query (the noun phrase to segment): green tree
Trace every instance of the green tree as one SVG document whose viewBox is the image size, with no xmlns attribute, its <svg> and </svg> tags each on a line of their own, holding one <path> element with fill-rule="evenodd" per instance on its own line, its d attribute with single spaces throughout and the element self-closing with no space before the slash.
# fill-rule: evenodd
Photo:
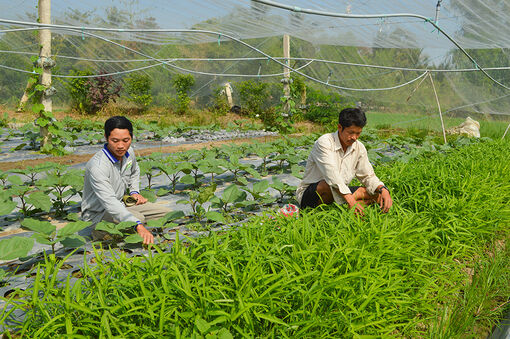
<svg viewBox="0 0 510 339">
<path fill-rule="evenodd" d="M 151 93 L 152 81 L 151 77 L 149 75 L 140 73 L 134 73 L 125 79 L 126 89 L 128 96 L 128 100 L 134 103 L 139 106 L 143 110 L 147 109 L 152 102 L 153 98 Z"/>
<path fill-rule="evenodd" d="M 188 93 L 191 88 L 195 83 L 195 78 L 190 74 L 184 75 L 180 74 L 173 80 L 173 86 L 177 93 L 177 112 L 183 114 L 188 110 L 191 99 L 189 97 Z"/>
</svg>

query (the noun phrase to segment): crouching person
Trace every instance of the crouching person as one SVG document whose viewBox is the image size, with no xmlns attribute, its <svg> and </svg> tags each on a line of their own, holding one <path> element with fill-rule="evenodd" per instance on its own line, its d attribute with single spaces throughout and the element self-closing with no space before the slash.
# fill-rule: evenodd
<svg viewBox="0 0 510 339">
<path fill-rule="evenodd" d="M 346 108 L 339 113 L 339 121 L 337 131 L 323 135 L 316 141 L 307 160 L 305 172 L 303 179 L 296 191 L 296 198 L 302 208 L 309 207 L 313 208 L 321 204 L 330 204 L 334 202 L 341 204 L 347 204 L 349 208 L 353 208 L 356 214 L 363 215 L 365 206 L 376 202 L 383 212 L 388 212 L 393 203 L 389 191 L 375 174 L 369 161 L 366 148 L 358 139 L 366 122 L 366 116 L 363 111 L 357 108 Z M 355 176 L 364 186 L 348 186 Z"/>
<path fill-rule="evenodd" d="M 106 144 L 88 161 L 85 171 L 83 194 L 81 206 L 82 212 L 81 220 L 90 221 L 94 226 L 102 220 L 117 223 L 127 221 L 136 222 L 135 230 L 143 239 L 144 244 L 154 243 L 154 238 L 151 232 L 144 227 L 145 220 L 161 218 L 171 210 L 167 207 L 148 202 L 143 196 L 139 194 L 140 170 L 131 146 L 133 135 L 133 127 L 130 121 L 122 116 L 114 116 L 105 122 L 104 129 Z M 107 232 L 92 230 L 93 241 L 102 240 Z M 126 193 L 129 193 L 129 198 L 132 202 L 132 206 L 127 207 L 123 201 Z"/>
</svg>

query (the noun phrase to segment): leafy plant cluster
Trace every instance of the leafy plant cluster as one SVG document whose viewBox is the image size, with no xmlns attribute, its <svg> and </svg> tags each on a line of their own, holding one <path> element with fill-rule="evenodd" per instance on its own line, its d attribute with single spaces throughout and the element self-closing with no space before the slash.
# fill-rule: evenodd
<svg viewBox="0 0 510 339">
<path fill-rule="evenodd" d="M 94 121 L 89 119 L 82 119 L 78 120 L 70 117 L 66 117 L 59 121 L 55 122 L 62 128 L 59 132 L 62 137 L 59 141 L 62 147 L 62 153 L 65 153 L 65 147 L 73 147 L 85 144 L 95 144 L 104 142 L 103 122 Z M 170 135 L 176 137 L 178 137 L 187 132 L 206 130 L 221 130 L 220 126 L 214 124 L 202 126 L 191 126 L 184 123 L 179 123 L 175 125 L 165 125 L 158 121 L 154 121 L 146 122 L 142 120 L 132 120 L 136 136 L 143 136 L 149 139 L 156 140 L 160 140 Z M 27 123 L 18 129 L 4 128 L 3 133 L 2 140 L 10 140 L 13 138 L 23 138 L 23 142 L 14 147 L 12 151 L 20 150 L 26 147 L 30 149 L 38 149 L 40 140 L 40 135 L 38 127 L 32 123 Z M 227 130 L 255 130 L 263 128 L 260 124 L 253 123 L 248 120 L 241 120 L 230 123 Z"/>
<path fill-rule="evenodd" d="M 341 110 L 347 107 L 353 107 L 355 103 L 335 92 L 330 92 L 326 93 L 322 91 L 315 89 L 312 87 L 307 87 L 307 104 L 306 111 L 304 114 L 304 118 L 310 121 L 326 125 L 336 125 L 338 120 L 338 115 Z"/>
<path fill-rule="evenodd" d="M 152 79 L 149 75 L 145 74 L 138 73 L 134 73 L 128 77 L 124 80 L 126 85 L 126 91 L 128 95 L 128 100 L 134 103 L 140 107 L 144 111 L 149 107 L 153 100 L 151 92 L 152 83 Z"/>
<path fill-rule="evenodd" d="M 279 217 L 270 219 L 265 216 L 253 217 L 241 227 L 199 238 L 177 238 L 169 252 L 157 247 L 145 257 L 128 257 L 122 253 L 108 257 L 95 249 L 96 266 L 85 263 L 82 269 L 83 279 L 57 284 L 55 264 L 51 259 L 40 266 L 32 287 L 6 301 L 14 308 L 26 314 L 18 325 L 16 335 L 23 337 L 51 336 L 122 337 L 138 336 L 231 338 L 236 337 L 388 337 L 475 337 L 490 329 L 501 317 L 509 292 L 509 245 L 500 243 L 500 239 L 508 239 L 508 201 L 510 197 L 510 164 L 507 160 L 508 141 L 479 143 L 451 152 L 420 156 L 415 162 L 397 162 L 380 169 L 381 177 L 392 191 L 396 203 L 390 213 L 383 216 L 375 206 L 369 207 L 363 220 L 338 205 L 301 213 L 300 218 Z M 0 319 L 8 319 L 9 310 L 5 307 Z M 479 158 L 491 159 L 490 166 Z"/>
<path fill-rule="evenodd" d="M 115 102 L 120 95 L 122 87 L 112 76 L 106 75 L 107 71 L 100 71 L 96 77 L 89 77 L 94 73 L 89 70 L 79 71 L 81 70 L 71 70 L 70 75 L 81 76 L 73 79 L 65 85 L 70 94 L 72 107 L 82 113 L 95 114 L 111 101 Z"/>
<path fill-rule="evenodd" d="M 67 166 L 49 162 L 31 167 L 31 166 L 21 169 L 15 169 L 5 172 L 0 172 L 0 180 L 2 184 L 2 188 L 0 191 L 0 198 L 3 203 L 0 206 L 0 215 L 7 215 L 13 212 L 17 206 L 22 217 L 33 216 L 42 212 L 47 213 L 51 211 L 55 216 L 60 217 L 66 216 L 68 208 L 78 203 L 72 200 L 75 196 L 80 195 L 83 187 L 83 176 L 82 171 L 72 169 Z"/>
<path fill-rule="evenodd" d="M 183 114 L 188 110 L 191 100 L 189 97 L 189 91 L 195 83 L 195 78 L 190 74 L 182 75 L 184 74 L 178 74 L 173 81 L 173 86 L 177 93 L 176 108 L 178 113 Z"/>
</svg>

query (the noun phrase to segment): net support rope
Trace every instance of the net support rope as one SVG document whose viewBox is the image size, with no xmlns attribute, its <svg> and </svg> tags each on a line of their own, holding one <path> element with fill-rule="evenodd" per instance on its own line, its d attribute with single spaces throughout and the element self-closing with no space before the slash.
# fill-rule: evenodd
<svg viewBox="0 0 510 339">
<path fill-rule="evenodd" d="M 290 11 L 314 15 L 333 17 L 355 19 L 374 19 L 397 18 L 401 18 L 405 17 L 423 20 L 431 25 L 436 29 L 462 52 L 475 66 L 481 72 L 493 82 L 506 89 L 510 90 L 510 88 L 495 79 L 489 74 L 488 74 L 484 68 L 480 67 L 474 58 L 451 36 L 447 33 L 431 19 L 421 15 L 412 13 L 401 13 L 383 14 L 361 15 L 339 13 L 322 11 L 308 9 L 304 9 L 294 6 L 290 6 L 273 1 L 267 0 L 252 0 L 255 2 Z"/>
<path fill-rule="evenodd" d="M 112 28 L 90 27 L 79 27 L 64 25 L 45 24 L 28 22 L 3 19 L 0 19 L 0 22 L 17 25 L 33 26 L 40 28 L 53 28 L 59 30 L 69 31 L 94 37 L 110 43 L 144 57 L 182 71 L 191 73 L 196 72 L 184 69 L 170 63 L 164 60 L 156 58 L 121 44 L 102 36 L 90 32 L 90 31 L 131 33 L 134 32 L 162 32 L 207 34 L 217 36 L 220 34 L 224 37 L 241 44 L 251 49 L 282 66 L 290 71 L 300 75 L 312 81 L 337 89 L 349 91 L 364 91 L 362 92 L 392 90 L 406 86 L 420 79 L 426 75 L 427 71 L 408 81 L 394 86 L 381 88 L 353 88 L 334 85 L 316 78 L 308 75 L 276 59 L 270 55 L 251 45 L 233 36 L 223 33 L 208 30 L 182 29 L 122 29 Z"/>
</svg>

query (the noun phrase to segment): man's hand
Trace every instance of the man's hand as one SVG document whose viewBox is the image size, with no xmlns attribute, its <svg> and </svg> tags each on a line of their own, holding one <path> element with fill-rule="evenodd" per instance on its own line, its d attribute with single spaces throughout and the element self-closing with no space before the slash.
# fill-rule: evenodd
<svg viewBox="0 0 510 339">
<path fill-rule="evenodd" d="M 142 194 L 135 193 L 130 195 L 135 198 L 137 200 L 136 205 L 140 205 L 146 203 L 148 200 L 141 195 Z"/>
<path fill-rule="evenodd" d="M 354 213 L 359 216 L 364 216 L 364 207 L 358 202 L 357 202 L 352 194 L 345 194 L 347 195 L 343 195 L 344 200 L 346 201 L 349 207 L 350 208 L 354 208 Z"/>
<path fill-rule="evenodd" d="M 137 233 L 143 238 L 143 244 L 147 245 L 149 244 L 153 244 L 154 242 L 154 237 L 151 232 L 150 232 L 141 224 L 139 224 L 136 229 Z"/>
<path fill-rule="evenodd" d="M 391 207 L 393 202 L 392 201 L 390 194 L 388 190 L 383 188 L 381 192 L 377 198 L 377 202 L 379 205 L 383 213 L 387 213 Z"/>
</svg>

